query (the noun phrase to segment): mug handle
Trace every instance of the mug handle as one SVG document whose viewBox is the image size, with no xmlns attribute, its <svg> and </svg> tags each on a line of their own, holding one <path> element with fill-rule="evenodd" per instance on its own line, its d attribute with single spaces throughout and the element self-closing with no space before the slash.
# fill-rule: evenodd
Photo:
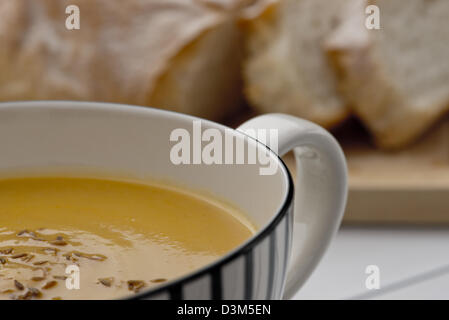
<svg viewBox="0 0 449 320">
<path fill-rule="evenodd" d="M 295 155 L 297 171 L 293 233 L 293 246 L 290 256 L 284 294 L 284 299 L 290 299 L 300 288 L 310 275 L 322 257 L 339 227 L 345 208 L 347 196 L 347 169 L 344 154 L 338 143 L 331 134 L 319 126 L 311 122 L 291 116 L 282 114 L 266 114 L 253 118 L 236 129 L 244 133 L 257 131 L 259 129 L 276 129 L 278 133 L 278 155 L 282 156 L 293 149 Z"/>
</svg>

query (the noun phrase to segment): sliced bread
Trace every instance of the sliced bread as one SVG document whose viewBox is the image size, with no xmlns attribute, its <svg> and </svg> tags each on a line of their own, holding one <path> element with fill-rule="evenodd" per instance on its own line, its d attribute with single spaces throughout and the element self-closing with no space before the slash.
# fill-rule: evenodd
<svg viewBox="0 0 449 320">
<path fill-rule="evenodd" d="M 354 0 L 285 0 L 273 2 L 260 16 L 245 23 L 245 32 L 247 40 L 246 57 L 244 67 L 245 92 L 252 105 L 258 110 L 264 112 L 282 112 L 291 114 L 311 120 L 328 128 L 339 122 L 347 116 L 349 110 L 346 104 L 337 91 L 336 79 L 322 47 L 325 39 L 341 22 L 342 10 Z"/>
<path fill-rule="evenodd" d="M 432 124 L 443 113 L 449 108 L 449 30 L 448 26 L 449 10 L 449 0 L 370 0 L 347 14 L 345 21 L 327 40 L 325 46 L 338 74 L 341 92 L 350 103 L 356 113 L 373 133 L 376 143 L 383 148 L 396 148 L 404 146 L 411 142 Z M 368 15 L 365 11 L 368 5 L 376 5 L 380 11 L 380 29 L 369 29 L 364 25 Z"/>
</svg>

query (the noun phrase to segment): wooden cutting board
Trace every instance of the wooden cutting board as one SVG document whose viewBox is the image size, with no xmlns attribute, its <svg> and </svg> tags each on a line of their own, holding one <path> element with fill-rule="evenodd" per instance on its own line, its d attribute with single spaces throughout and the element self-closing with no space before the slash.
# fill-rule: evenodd
<svg viewBox="0 0 449 320">
<path fill-rule="evenodd" d="M 333 131 L 343 148 L 348 162 L 349 184 L 349 195 L 344 221 L 348 223 L 376 223 L 449 224 L 449 118 L 443 120 L 433 128 L 413 145 L 401 151 L 391 152 L 381 151 L 373 146 L 367 133 L 357 121 L 352 119 Z M 288 154 L 284 159 L 294 176 L 296 171 L 293 156 Z M 232 123 L 234 127 L 255 114 L 248 113 L 234 119 Z"/>
<path fill-rule="evenodd" d="M 401 151 L 391 152 L 380 151 L 371 144 L 368 136 L 359 125 L 351 123 L 337 130 L 335 134 L 343 147 L 348 163 L 350 189 L 345 217 L 345 221 L 358 222 L 375 222 L 379 223 L 388 222 L 429 223 L 449 223 L 449 119 L 444 119 L 414 144 Z"/>
</svg>

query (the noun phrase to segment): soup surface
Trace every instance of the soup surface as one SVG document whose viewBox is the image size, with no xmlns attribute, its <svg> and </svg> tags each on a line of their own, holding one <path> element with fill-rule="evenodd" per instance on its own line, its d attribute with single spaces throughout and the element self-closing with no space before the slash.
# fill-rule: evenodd
<svg viewBox="0 0 449 320">
<path fill-rule="evenodd" d="M 119 298 L 160 284 L 210 263 L 239 245 L 253 235 L 254 229 L 239 211 L 225 203 L 180 189 L 157 184 L 143 184 L 125 181 L 87 178 L 34 177 L 30 178 L 11 178 L 0 180 L 0 299 L 98 299 Z"/>
</svg>

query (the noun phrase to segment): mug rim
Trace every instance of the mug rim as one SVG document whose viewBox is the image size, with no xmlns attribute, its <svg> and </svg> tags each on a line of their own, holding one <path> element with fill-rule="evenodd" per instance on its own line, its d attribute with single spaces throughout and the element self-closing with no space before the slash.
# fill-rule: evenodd
<svg viewBox="0 0 449 320">
<path fill-rule="evenodd" d="M 168 291 L 185 283 L 209 274 L 213 269 L 220 268 L 241 255 L 249 252 L 270 234 L 289 211 L 293 203 L 294 195 L 294 186 L 291 174 L 283 160 L 273 151 L 267 146 L 256 139 L 238 130 L 216 122 L 198 117 L 170 110 L 166 110 L 147 106 L 140 106 L 109 102 L 82 101 L 64 100 L 25 100 L 21 101 L 8 101 L 0 102 L 0 111 L 9 106 L 15 105 L 14 108 L 29 107 L 33 108 L 37 106 L 64 109 L 63 103 L 72 105 L 64 107 L 69 108 L 74 105 L 104 110 L 113 109 L 128 112 L 151 112 L 171 115 L 181 119 L 200 120 L 213 124 L 221 129 L 231 129 L 234 134 L 243 137 L 250 139 L 262 147 L 265 147 L 270 154 L 276 159 L 286 181 L 286 189 L 285 196 L 279 209 L 272 216 L 268 223 L 264 225 L 251 237 L 224 255 L 210 263 L 200 268 L 155 287 L 144 290 L 141 292 L 124 296 L 116 299 L 122 300 L 141 299 Z"/>
</svg>

